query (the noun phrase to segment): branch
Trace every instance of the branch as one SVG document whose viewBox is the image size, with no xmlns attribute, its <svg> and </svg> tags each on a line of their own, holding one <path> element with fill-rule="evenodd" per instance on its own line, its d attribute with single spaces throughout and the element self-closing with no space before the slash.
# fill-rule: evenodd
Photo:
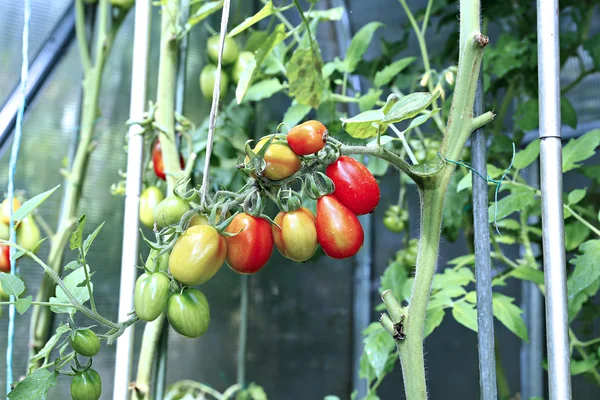
<svg viewBox="0 0 600 400">
<path fill-rule="evenodd" d="M 79 51 L 84 71 L 84 75 L 92 68 L 92 64 L 86 32 L 85 25 L 85 14 L 84 9 L 83 0 L 75 0 L 76 17 L 75 22 L 76 33 Z"/>
<path fill-rule="evenodd" d="M 473 118 L 471 122 L 471 132 L 472 132 L 478 129 L 491 122 L 495 118 L 495 114 L 493 112 L 489 111 L 485 113 Z"/>
</svg>

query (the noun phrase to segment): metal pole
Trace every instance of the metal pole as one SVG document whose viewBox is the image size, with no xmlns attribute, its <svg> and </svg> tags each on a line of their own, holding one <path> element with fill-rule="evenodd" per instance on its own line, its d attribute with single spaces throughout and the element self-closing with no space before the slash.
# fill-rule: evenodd
<svg viewBox="0 0 600 400">
<path fill-rule="evenodd" d="M 565 253 L 564 242 L 564 228 L 562 191 L 562 157 L 560 101 L 558 0 L 537 0 L 538 58 L 538 64 L 540 135 L 541 184 L 544 275 L 546 295 L 546 321 L 549 387 L 549 400 L 571 400 L 570 354 L 569 349 Z"/>
<path fill-rule="evenodd" d="M 478 344 L 480 391 L 482 400 L 497 400 L 496 370 L 494 346 L 494 324 L 492 302 L 492 283 L 490 255 L 490 236 L 488 218 L 488 183 L 473 173 L 472 183 L 473 191 L 473 210 L 476 286 L 478 325 Z M 474 132 L 471 139 L 472 157 L 473 168 L 483 176 L 487 176 L 486 151 L 486 137 L 483 127 Z M 480 73 L 477 85 L 477 89 L 474 106 L 474 115 L 481 115 L 484 111 L 483 80 L 483 73 Z"/>
<path fill-rule="evenodd" d="M 143 144 L 142 128 L 138 125 L 132 125 L 129 130 L 125 207 L 124 219 L 119 306 L 118 318 L 123 321 L 133 308 L 133 294 L 137 271 L 135 267 L 138 260 L 139 200 L 142 172 Z M 131 120 L 141 120 L 144 114 L 147 100 L 147 86 L 148 58 L 150 42 L 151 0 L 137 0 L 135 7 L 135 23 L 131 87 L 130 116 Z M 128 396 L 128 386 L 130 381 L 133 346 L 134 330 L 132 325 L 117 341 L 113 394 L 113 400 L 126 400 Z"/>
</svg>

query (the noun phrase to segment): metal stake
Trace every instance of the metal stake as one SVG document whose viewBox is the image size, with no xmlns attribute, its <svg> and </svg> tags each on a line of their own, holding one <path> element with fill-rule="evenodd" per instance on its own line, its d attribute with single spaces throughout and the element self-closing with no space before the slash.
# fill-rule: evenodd
<svg viewBox="0 0 600 400">
<path fill-rule="evenodd" d="M 564 241 L 564 226 L 562 192 L 562 157 L 560 101 L 558 6 L 558 0 L 537 0 L 538 57 L 539 105 L 540 127 L 539 133 L 541 141 L 540 145 L 542 209 L 543 249 L 544 271 L 546 295 L 546 321 L 549 387 L 549 400 L 571 400 L 570 354 L 569 349 L 565 252 Z"/>
<path fill-rule="evenodd" d="M 125 207 L 124 219 L 119 306 L 118 318 L 123 321 L 133 308 L 133 296 L 135 281 L 137 277 L 137 270 L 135 266 L 138 261 L 139 201 L 142 174 L 143 138 L 141 125 L 132 125 L 129 130 Z M 135 7 L 135 23 L 131 87 L 130 116 L 131 120 L 142 120 L 145 111 L 147 98 L 147 86 L 148 58 L 150 42 L 151 0 L 137 0 Z M 128 386 L 130 381 L 133 346 L 134 330 L 132 325 L 117 341 L 113 394 L 113 400 L 126 400 L 128 396 Z"/>
</svg>

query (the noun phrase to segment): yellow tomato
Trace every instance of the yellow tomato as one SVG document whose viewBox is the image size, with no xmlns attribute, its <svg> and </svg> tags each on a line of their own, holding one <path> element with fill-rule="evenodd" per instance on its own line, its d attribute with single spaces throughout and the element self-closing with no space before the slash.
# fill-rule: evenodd
<svg viewBox="0 0 600 400">
<path fill-rule="evenodd" d="M 267 178 L 275 181 L 284 179 L 299 171 L 301 167 L 301 161 L 298 155 L 296 155 L 286 143 L 278 142 L 273 141 L 265 153 L 264 158 L 266 165 L 263 175 Z M 253 150 L 256 153 L 268 142 L 269 138 L 268 136 L 261 139 Z M 246 163 L 250 160 L 246 157 Z"/>
</svg>

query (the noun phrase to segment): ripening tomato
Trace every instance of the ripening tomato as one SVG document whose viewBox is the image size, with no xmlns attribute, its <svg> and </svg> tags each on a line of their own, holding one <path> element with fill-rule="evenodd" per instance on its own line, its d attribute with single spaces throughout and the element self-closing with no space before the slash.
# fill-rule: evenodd
<svg viewBox="0 0 600 400">
<path fill-rule="evenodd" d="M 72 400 L 98 400 L 102 393 L 102 383 L 100 375 L 94 370 L 90 368 L 84 371 L 77 372 L 71 381 L 70 390 Z"/>
<path fill-rule="evenodd" d="M 10 228 L 8 224 L 3 224 L 5 223 L 0 222 L 0 239 L 5 240 L 9 240 L 10 238 Z"/>
<path fill-rule="evenodd" d="M 139 203 L 139 217 L 142 224 L 149 228 L 153 228 L 154 224 L 154 210 L 156 207 L 165 197 L 161 190 L 155 186 L 149 186 L 141 193 Z"/>
<path fill-rule="evenodd" d="M 234 83 L 238 83 L 242 73 L 247 67 L 249 63 L 254 57 L 254 53 L 247 51 L 241 51 L 233 67 L 231 75 Z"/>
<path fill-rule="evenodd" d="M 201 70 L 200 81 L 200 87 L 201 91 L 205 98 L 212 99 L 217 73 L 217 67 L 212 64 L 208 64 Z M 225 94 L 229 83 L 229 79 L 227 74 L 221 69 L 221 77 L 219 89 L 219 95 L 221 99 Z"/>
<path fill-rule="evenodd" d="M 236 42 L 233 38 L 226 37 L 224 43 L 223 53 L 222 58 L 222 64 L 225 65 L 231 64 L 237 60 L 239 52 L 238 46 Z M 210 60 L 216 64 L 218 61 L 218 57 L 220 41 L 220 35 L 215 35 L 208 38 L 206 47 L 208 55 Z"/>
<path fill-rule="evenodd" d="M 277 225 L 272 225 L 272 231 L 275 244 L 281 254 L 290 259 L 299 262 L 303 262 L 311 258 L 315 252 L 318 244 L 317 240 L 316 221 L 314 214 L 306 208 L 302 207 L 294 211 L 288 212 L 280 212 L 276 217 L 274 221 Z"/>
<path fill-rule="evenodd" d="M 264 158 L 266 165 L 263 175 L 267 178 L 275 181 L 284 179 L 299 171 L 301 167 L 301 160 L 291 149 L 287 144 L 273 141 L 265 153 Z M 256 153 L 268 142 L 269 138 L 268 136 L 261 139 L 253 150 Z M 246 157 L 246 163 L 250 160 Z"/>
<path fill-rule="evenodd" d="M 10 256 L 10 247 L 5 245 L 1 245 L 3 246 L 0 246 L 0 272 L 4 272 L 9 273 L 11 269 Z"/>
<path fill-rule="evenodd" d="M 325 147 L 325 137 L 328 132 L 326 127 L 321 122 L 314 120 L 310 120 L 292 128 L 287 135 L 287 141 L 292 150 L 298 155 L 302 156 L 316 153 Z"/>
<path fill-rule="evenodd" d="M 166 173 L 164 169 L 164 162 L 162 154 L 162 148 L 160 143 L 158 139 L 157 139 L 154 144 L 152 151 L 152 155 L 153 167 L 155 174 L 158 178 L 162 180 L 166 180 Z M 185 168 L 185 161 L 180 153 L 179 155 L 180 159 L 180 166 L 182 169 Z"/>
<path fill-rule="evenodd" d="M 39 246 L 36 246 L 41 239 L 41 233 L 39 228 L 33 217 L 29 215 L 22 220 L 17 229 L 17 244 L 25 249 L 34 253 L 37 253 Z"/>
<path fill-rule="evenodd" d="M 10 209 L 9 200 L 7 197 L 2 203 L 0 213 L 0 222 L 1 222 L 8 225 L 10 224 Z M 17 211 L 20 207 L 21 205 L 20 201 L 15 197 L 13 197 L 13 213 Z"/>
<path fill-rule="evenodd" d="M 183 235 L 179 237 L 172 250 L 169 260 L 169 269 L 175 279 L 185 285 L 197 285 L 205 282 L 212 278 L 218 271 L 224 263 L 227 252 L 227 242 L 225 238 L 219 234 L 215 228 L 209 225 L 197 225 L 188 228 Z"/>
<path fill-rule="evenodd" d="M 380 199 L 380 189 L 376 180 L 367 167 L 351 157 L 341 156 L 337 161 L 327 167 L 326 174 L 333 182 L 335 186 L 335 190 L 333 194 L 341 203 L 356 215 L 366 214 L 372 212 L 378 204 Z"/>
<path fill-rule="evenodd" d="M 235 216 L 225 231 L 237 235 L 226 238 L 228 250 L 226 260 L 230 268 L 241 274 L 251 274 L 255 273 L 264 267 L 268 261 L 272 253 L 274 242 L 270 224 L 266 219 L 252 216 L 246 213 L 241 213 Z"/>
<path fill-rule="evenodd" d="M 356 254 L 360 249 L 364 240 L 364 233 L 361 225 L 356 216 L 335 197 L 331 195 L 326 195 L 317 200 L 317 212 L 316 225 L 318 241 L 324 251 L 329 257 L 339 259 L 347 258 Z"/>
<path fill-rule="evenodd" d="M 190 208 L 187 202 L 180 198 L 173 195 L 168 197 L 167 197 L 156 206 L 154 210 L 154 218 L 158 226 L 162 228 L 168 226 L 179 224 L 182 217 Z"/>
<path fill-rule="evenodd" d="M 167 308 L 167 317 L 173 329 L 182 335 L 191 338 L 196 338 L 202 336 L 208 329 L 210 321 L 210 311 L 208 302 L 204 294 L 199 290 L 192 288 L 186 288 L 180 293 L 174 293 L 169 298 Z"/>
<path fill-rule="evenodd" d="M 86 357 L 93 357 L 99 352 L 101 344 L 99 338 L 91 329 L 87 328 L 85 329 L 79 329 L 72 333 L 70 337 L 71 346 L 75 352 Z"/>
<path fill-rule="evenodd" d="M 171 281 L 165 273 L 159 272 L 154 273 L 144 273 L 136 281 L 134 293 L 134 309 L 140 320 L 147 321 L 154 321 L 165 310 L 169 296 L 169 289 Z"/>
</svg>

